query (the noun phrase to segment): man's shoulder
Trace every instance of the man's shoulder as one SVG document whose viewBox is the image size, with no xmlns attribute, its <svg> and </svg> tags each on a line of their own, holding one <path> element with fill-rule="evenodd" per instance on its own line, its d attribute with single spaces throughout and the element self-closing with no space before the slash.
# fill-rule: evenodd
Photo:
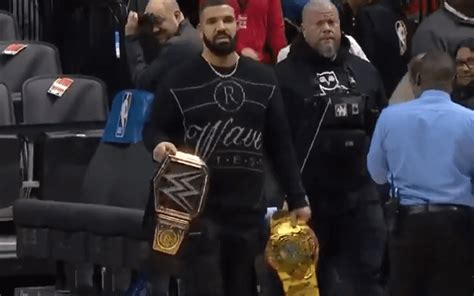
<svg viewBox="0 0 474 296">
<path fill-rule="evenodd" d="M 440 27 L 440 26 L 444 26 L 450 23 L 454 23 L 454 21 L 451 16 L 447 14 L 449 13 L 443 9 L 439 9 L 433 13 L 426 18 L 426 19 L 422 21 L 417 30 L 418 35 L 419 34 L 425 32 L 437 31 Z"/>
<path fill-rule="evenodd" d="M 354 67 L 350 70 L 357 71 L 358 71 L 362 73 L 366 73 L 372 75 L 376 75 L 377 71 L 375 67 L 369 62 L 357 56 L 349 53 L 346 59 L 346 65 L 350 67 Z"/>
</svg>

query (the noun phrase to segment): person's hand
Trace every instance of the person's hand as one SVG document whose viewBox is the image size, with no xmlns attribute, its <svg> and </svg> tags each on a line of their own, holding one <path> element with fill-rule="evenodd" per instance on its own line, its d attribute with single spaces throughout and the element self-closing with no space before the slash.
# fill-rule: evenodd
<svg viewBox="0 0 474 296">
<path fill-rule="evenodd" d="M 242 48 L 241 55 L 248 57 L 257 61 L 261 61 L 260 60 L 257 53 L 254 49 L 247 47 L 243 49 Z"/>
<path fill-rule="evenodd" d="M 125 36 L 127 36 L 136 35 L 138 32 L 138 15 L 136 12 L 132 11 L 130 11 L 128 17 L 127 22 L 125 26 Z"/>
<path fill-rule="evenodd" d="M 172 155 L 176 155 L 177 149 L 174 144 L 173 144 L 169 142 L 161 142 L 154 148 L 153 153 L 153 159 L 156 161 L 161 162 L 165 159 L 168 154 Z"/>
<path fill-rule="evenodd" d="M 307 206 L 302 208 L 296 209 L 290 212 L 290 216 L 293 225 L 297 225 L 299 221 L 306 223 L 310 220 L 311 216 L 311 212 L 310 207 Z"/>
</svg>

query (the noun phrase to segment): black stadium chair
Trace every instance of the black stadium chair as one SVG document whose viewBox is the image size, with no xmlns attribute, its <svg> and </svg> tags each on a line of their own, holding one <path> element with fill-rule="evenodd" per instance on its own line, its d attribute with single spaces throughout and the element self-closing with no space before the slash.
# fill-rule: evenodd
<svg viewBox="0 0 474 296">
<path fill-rule="evenodd" d="M 78 267 L 86 261 L 87 236 L 84 232 L 72 230 L 84 229 L 82 217 L 74 215 L 75 211 L 70 205 L 77 201 L 87 167 L 102 137 L 102 131 L 77 128 L 72 130 L 63 132 L 44 133 L 40 137 L 28 139 L 28 185 L 39 179 L 39 189 L 31 194 L 37 198 L 26 198 L 18 200 L 14 207 L 14 217 L 17 228 L 17 252 L 19 257 L 47 258 L 73 265 L 73 272 L 79 272 Z M 76 75 L 68 75 L 74 82 L 60 98 L 48 93 L 49 89 L 58 76 L 33 77 L 23 84 L 23 105 L 24 123 L 28 125 L 39 125 L 43 124 L 58 125 L 70 123 L 105 122 L 108 112 L 106 88 L 102 81 L 95 78 Z M 80 283 L 73 281 L 71 289 L 78 287 Z M 73 275 L 73 279 L 78 277 Z"/>
<path fill-rule="evenodd" d="M 17 40 L 19 37 L 18 30 L 18 26 L 16 21 L 12 14 L 6 11 L 2 10 L 0 10 L 0 41 L 6 41 Z"/>
<path fill-rule="evenodd" d="M 43 75 L 57 75 L 62 73 L 58 50 L 52 45 L 48 43 L 31 41 L 0 41 L 0 83 L 4 83 L 10 90 L 14 103 L 14 108 L 17 122 L 22 122 L 21 94 L 23 83 L 33 77 Z M 20 43 L 28 46 L 14 56 L 2 54 L 6 48 L 15 43 Z"/>
<path fill-rule="evenodd" d="M 0 55 L 0 82 L 5 83 L 9 88 L 12 93 L 20 93 L 24 82 L 30 78 L 42 75 L 56 75 L 61 74 L 61 67 L 58 52 L 55 46 L 48 43 L 32 41 L 0 41 L 0 53 L 1 53 L 10 45 L 16 43 L 26 44 L 28 46 L 16 55 L 12 56 L 1 54 Z"/>
<path fill-rule="evenodd" d="M 30 199 L 17 202 L 14 208 L 15 222 L 19 230 L 26 230 L 26 235 L 19 236 L 18 241 L 19 256 L 29 256 L 38 257 L 44 254 L 52 259 L 77 264 L 92 264 L 102 267 L 104 285 L 110 283 L 108 287 L 102 287 L 106 294 L 112 291 L 125 291 L 130 282 L 131 270 L 140 270 L 143 262 L 147 257 L 149 247 L 146 241 L 146 235 L 142 229 L 143 210 L 147 200 L 150 182 L 155 166 L 149 153 L 145 148 L 141 139 L 143 125 L 148 113 L 148 108 L 153 98 L 152 94 L 136 91 L 125 91 L 117 96 L 109 116 L 102 140 L 92 159 L 85 175 L 83 185 L 78 198 L 47 201 Z M 34 250 L 37 246 L 28 239 L 33 232 L 43 231 L 48 238 L 49 246 L 37 248 L 45 252 L 40 254 Z M 92 275 L 88 274 L 84 282 L 92 282 Z"/>
<path fill-rule="evenodd" d="M 79 130 L 74 131 L 47 133 L 36 142 L 35 160 L 36 164 L 34 172 L 38 177 L 40 184 L 38 195 L 40 199 L 63 201 L 77 201 L 77 195 L 81 186 L 85 171 L 99 143 L 102 134 L 100 130 Z M 102 81 L 95 78 L 75 75 L 69 75 L 74 82 L 61 98 L 52 95 L 47 92 L 58 76 L 41 76 L 30 79 L 24 83 L 22 92 L 23 100 L 23 115 L 25 124 L 56 124 L 78 122 L 86 122 L 105 121 L 108 113 L 106 88 Z M 32 180 L 31 171 L 31 160 L 30 163 L 30 181 Z M 33 147 L 30 143 L 30 156 Z"/>
<path fill-rule="evenodd" d="M 16 135 L 5 135 L 0 134 L 0 144 L 2 153 L 0 155 L 0 221 L 10 220 L 12 219 L 11 208 L 14 202 L 20 195 L 21 182 L 20 167 L 20 141 Z M 4 126 L 15 125 L 15 120 L 13 110 L 12 100 L 8 89 L 5 85 L 0 83 L 0 125 Z"/>
</svg>

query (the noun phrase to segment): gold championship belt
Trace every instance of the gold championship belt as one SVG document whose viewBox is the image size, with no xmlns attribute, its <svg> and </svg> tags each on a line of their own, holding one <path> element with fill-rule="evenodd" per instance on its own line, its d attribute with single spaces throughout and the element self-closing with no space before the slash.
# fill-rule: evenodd
<svg viewBox="0 0 474 296">
<path fill-rule="evenodd" d="M 155 230 L 153 245 L 154 250 L 171 255 L 176 255 L 188 231 L 191 220 L 198 216 L 203 209 L 208 187 L 208 171 L 204 162 L 197 156 L 180 152 L 175 155 L 169 155 L 163 162 L 153 181 L 155 216 L 157 222 Z"/>
<path fill-rule="evenodd" d="M 269 263 L 277 272 L 282 283 L 286 296 L 319 296 L 319 292 L 316 275 L 316 269 L 318 254 L 318 243 L 315 235 L 311 228 L 305 224 L 299 224 L 292 226 L 288 211 L 279 211 L 274 214 L 271 221 L 271 232 L 266 251 L 266 256 Z"/>
</svg>

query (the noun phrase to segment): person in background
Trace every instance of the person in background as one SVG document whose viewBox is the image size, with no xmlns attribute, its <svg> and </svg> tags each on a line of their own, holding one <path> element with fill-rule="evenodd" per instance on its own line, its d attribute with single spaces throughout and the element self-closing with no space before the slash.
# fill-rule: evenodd
<svg viewBox="0 0 474 296">
<path fill-rule="evenodd" d="M 472 289 L 473 237 L 472 226 L 472 212 L 474 204 L 474 112 L 453 102 L 450 97 L 456 73 L 455 61 L 448 53 L 437 51 L 430 51 L 422 58 L 419 72 L 416 77 L 414 89 L 417 99 L 405 103 L 393 105 L 384 110 L 378 120 L 367 159 L 367 166 L 373 180 L 380 185 L 390 183 L 394 208 L 392 214 L 393 226 L 390 230 L 389 250 L 390 256 L 390 288 L 392 296 L 449 295 L 472 295 Z"/>
<path fill-rule="evenodd" d="M 183 15 L 176 0 L 150 0 L 146 7 L 144 16 L 139 16 L 136 12 L 130 11 L 125 29 L 125 38 L 126 53 L 133 84 L 137 88 L 149 91 L 154 92 L 167 73 L 175 66 L 191 57 L 198 55 L 202 49 L 202 44 L 198 33 L 195 29 Z M 141 34 L 146 36 L 150 46 L 157 49 L 153 53 L 149 54 L 147 59 L 144 53 L 149 48 L 143 48 L 140 42 Z"/>
<path fill-rule="evenodd" d="M 472 38 L 461 42 L 461 43 L 456 53 L 456 59 L 457 71 L 455 87 L 452 95 L 453 101 L 454 101 L 474 111 L 474 38 Z"/>
<path fill-rule="evenodd" d="M 403 14 L 400 0 L 379 0 L 372 4 L 360 8 L 356 20 L 355 37 L 371 62 L 378 70 L 382 78 L 387 96 L 391 95 L 400 80 L 407 71 L 407 65 L 410 59 L 410 43 L 412 32 L 408 20 Z"/>
<path fill-rule="evenodd" d="M 340 1 L 332 0 L 335 1 L 339 11 L 341 23 L 340 25 L 343 33 L 353 36 L 356 34 L 356 30 L 357 22 L 356 23 L 358 13 L 361 8 L 372 3 L 375 0 L 350 0 Z"/>
<path fill-rule="evenodd" d="M 416 32 L 413 38 L 412 57 L 435 49 L 448 52 L 451 56 L 455 56 L 460 44 L 463 40 L 474 37 L 474 1 L 470 0 L 446 0 L 441 8 L 436 11 L 422 22 Z"/>
<path fill-rule="evenodd" d="M 285 29 L 281 4 L 281 0 L 229 0 L 229 4 L 233 7 L 235 14 L 238 26 L 236 50 L 240 54 L 258 61 L 271 64 L 275 63 L 280 50 L 288 44 L 285 35 Z"/>
</svg>

